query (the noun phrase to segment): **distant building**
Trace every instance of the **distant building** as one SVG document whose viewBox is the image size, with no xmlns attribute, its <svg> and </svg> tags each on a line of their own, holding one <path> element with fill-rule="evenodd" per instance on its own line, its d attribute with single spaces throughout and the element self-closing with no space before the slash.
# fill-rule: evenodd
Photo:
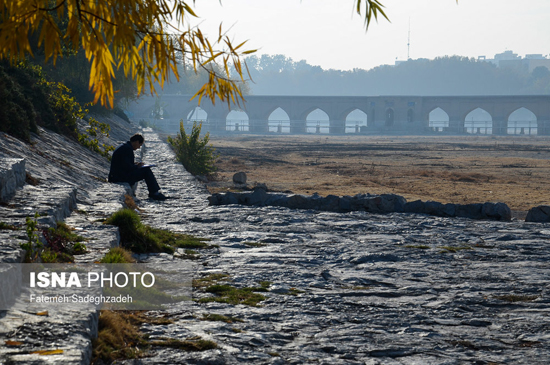
<svg viewBox="0 0 550 365">
<path fill-rule="evenodd" d="M 493 59 L 488 59 L 484 56 L 479 56 L 478 61 L 490 62 L 494 64 L 500 68 L 506 68 L 525 71 L 531 73 L 536 67 L 543 66 L 550 70 L 550 60 L 541 54 L 528 54 L 523 58 L 519 56 L 512 51 L 508 50 L 504 52 L 495 55 Z"/>
</svg>

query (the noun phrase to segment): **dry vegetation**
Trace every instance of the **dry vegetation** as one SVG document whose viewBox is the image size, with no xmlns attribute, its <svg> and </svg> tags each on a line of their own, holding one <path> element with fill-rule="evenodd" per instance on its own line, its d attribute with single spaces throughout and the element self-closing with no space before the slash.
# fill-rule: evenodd
<svg viewBox="0 0 550 365">
<path fill-rule="evenodd" d="M 417 199 L 456 203 L 504 202 L 509 205 L 518 217 L 522 217 L 530 207 L 550 203 L 550 187 L 548 180 L 550 169 L 550 139 L 545 137 L 443 136 L 415 137 L 399 136 L 338 136 L 316 135 L 294 136 L 216 136 L 212 137 L 212 144 L 220 155 L 217 161 L 218 181 L 209 184 L 209 190 L 214 193 L 231 189 L 232 174 L 241 171 L 247 172 L 249 185 L 265 183 L 271 191 L 290 191 L 303 194 L 342 195 L 395 193 L 404 196 L 409 202 Z"/>
</svg>

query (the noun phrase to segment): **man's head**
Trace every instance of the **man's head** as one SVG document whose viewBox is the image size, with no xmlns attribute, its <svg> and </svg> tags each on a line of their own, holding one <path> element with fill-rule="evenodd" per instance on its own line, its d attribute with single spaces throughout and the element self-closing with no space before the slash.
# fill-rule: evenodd
<svg viewBox="0 0 550 365">
<path fill-rule="evenodd" d="M 130 140 L 133 150 L 136 150 L 140 148 L 144 142 L 144 138 L 141 134 L 137 133 L 130 138 Z"/>
</svg>

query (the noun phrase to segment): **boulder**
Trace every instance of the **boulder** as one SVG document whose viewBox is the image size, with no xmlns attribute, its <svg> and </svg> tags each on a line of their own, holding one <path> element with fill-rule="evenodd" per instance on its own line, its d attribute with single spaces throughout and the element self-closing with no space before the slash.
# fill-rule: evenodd
<svg viewBox="0 0 550 365">
<path fill-rule="evenodd" d="M 525 221 L 528 222 L 550 222 L 550 206 L 546 205 L 541 205 L 530 209 L 527 214 Z"/>
<path fill-rule="evenodd" d="M 268 195 L 266 191 L 262 188 L 256 187 L 252 193 L 253 194 L 247 194 L 245 198 L 245 205 L 265 206 L 264 205 L 268 198 Z"/>
<path fill-rule="evenodd" d="M 245 172 L 238 172 L 233 175 L 233 180 L 234 184 L 241 185 L 242 185 L 246 184 L 247 180 L 247 176 Z"/>
<path fill-rule="evenodd" d="M 484 216 L 486 218 L 503 221 L 511 221 L 511 211 L 509 207 L 504 203 L 491 203 L 487 202 L 489 203 L 484 203 L 482 209 L 482 213 Z"/>
</svg>

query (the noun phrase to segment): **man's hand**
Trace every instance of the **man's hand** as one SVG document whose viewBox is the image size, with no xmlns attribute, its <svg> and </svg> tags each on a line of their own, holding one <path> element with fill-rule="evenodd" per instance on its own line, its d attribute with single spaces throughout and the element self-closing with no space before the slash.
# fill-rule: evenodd
<svg viewBox="0 0 550 365">
<path fill-rule="evenodd" d="M 141 167 L 145 164 L 142 162 L 138 163 L 137 164 L 138 167 Z"/>
</svg>

